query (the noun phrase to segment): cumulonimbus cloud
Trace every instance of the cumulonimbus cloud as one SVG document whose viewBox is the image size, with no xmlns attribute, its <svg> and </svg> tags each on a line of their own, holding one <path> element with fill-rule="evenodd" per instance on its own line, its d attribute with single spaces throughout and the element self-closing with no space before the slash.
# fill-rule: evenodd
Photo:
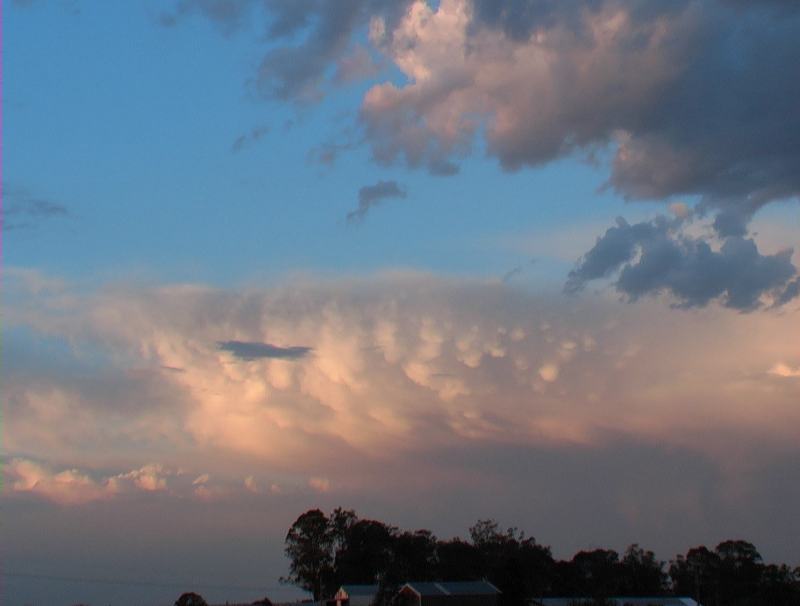
<svg viewBox="0 0 800 606">
<path fill-rule="evenodd" d="M 141 382 L 118 382 L 111 400 L 99 400 L 92 387 L 54 376 L 46 380 L 13 373 L 6 378 L 8 451 L 22 452 L 44 434 L 43 452 L 30 455 L 68 460 L 95 444 L 114 427 L 125 426 L 119 444 L 148 444 L 152 450 L 222 452 L 303 477 L 325 477 L 338 487 L 340 469 L 376 465 L 386 456 L 395 461 L 430 448 L 463 448 L 476 444 L 596 447 L 614 434 L 709 452 L 725 452 L 724 444 L 735 436 L 741 447 L 762 445 L 765 434 L 776 444 L 797 443 L 796 381 L 779 381 L 767 371 L 777 362 L 797 366 L 797 314 L 737 314 L 721 308 L 688 314 L 657 314 L 648 302 L 623 310 L 609 301 L 528 295 L 497 282 L 457 281 L 426 276 L 393 274 L 370 279 L 288 284 L 263 291 L 230 291 L 201 287 L 109 289 L 90 294 L 40 295 L 34 304 L 7 312 L 8 321 L 107 351 L 110 360 L 148 370 L 143 377 L 153 384 L 143 392 Z M 229 334 L 252 334 L 253 343 L 266 343 L 267 331 L 271 342 L 302 342 L 315 353 L 293 359 L 256 355 L 245 364 L 231 364 L 230 354 L 217 346 Z M 175 394 L 169 399 L 142 400 L 163 393 Z"/>
<path fill-rule="evenodd" d="M 628 199 L 672 200 L 676 196 L 696 196 L 701 212 L 712 211 L 717 236 L 731 239 L 723 256 L 747 253 L 747 226 L 755 211 L 775 200 L 797 199 L 800 192 L 800 117 L 795 101 L 800 95 L 800 77 L 775 65 L 800 65 L 800 9 L 792 2 L 745 3 L 728 0 L 685 0 L 674 2 L 605 0 L 564 2 L 465 0 L 391 2 L 360 0 L 332 4 L 314 1 L 227 4 L 208 0 L 181 0 L 174 15 L 202 12 L 227 29 L 235 29 L 248 11 L 264 9 L 271 45 L 254 80 L 262 91 L 286 99 L 319 99 L 335 79 L 336 65 L 360 47 L 356 41 L 366 30 L 372 49 L 403 74 L 369 87 L 360 106 L 359 123 L 378 163 L 425 167 L 435 174 L 456 174 L 459 159 L 472 152 L 477 137 L 484 137 L 486 150 L 507 170 L 535 167 L 574 154 L 610 159 L 607 185 Z M 732 307 L 752 306 L 752 299 L 723 288 Z M 361 202 L 348 218 L 361 218 L 370 206 Z M 796 281 L 778 300 L 790 300 L 798 287 Z M 303 33 L 298 46 L 282 42 Z M 693 306 L 705 298 L 689 296 L 683 300 Z M 676 292 L 675 284 L 662 286 Z"/>
</svg>

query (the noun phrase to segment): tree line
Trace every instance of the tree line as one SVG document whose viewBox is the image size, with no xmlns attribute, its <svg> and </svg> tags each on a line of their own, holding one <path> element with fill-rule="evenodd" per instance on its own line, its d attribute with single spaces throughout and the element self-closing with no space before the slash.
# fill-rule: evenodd
<svg viewBox="0 0 800 606">
<path fill-rule="evenodd" d="M 329 515 L 318 509 L 309 510 L 298 517 L 285 536 L 285 552 L 290 561 L 289 575 L 281 580 L 296 585 L 312 593 L 315 600 L 331 596 L 343 584 L 378 584 L 380 588 L 378 602 L 385 604 L 404 581 L 465 581 L 487 579 L 501 590 L 501 606 L 520 605 L 532 598 L 552 596 L 592 598 L 597 604 L 612 596 L 653 596 L 676 595 L 692 597 L 705 606 L 800 606 L 800 567 L 792 568 L 785 564 L 765 564 L 755 546 L 744 540 L 723 541 L 713 549 L 702 546 L 693 548 L 668 563 L 658 560 L 652 552 L 634 543 L 621 554 L 607 548 L 581 551 L 568 560 L 555 560 L 549 546 L 542 545 L 516 528 L 502 529 L 495 520 L 481 519 L 469 529 L 469 538 L 439 539 L 428 530 L 406 531 L 377 520 L 359 518 L 353 510 L 337 508 Z"/>
</svg>

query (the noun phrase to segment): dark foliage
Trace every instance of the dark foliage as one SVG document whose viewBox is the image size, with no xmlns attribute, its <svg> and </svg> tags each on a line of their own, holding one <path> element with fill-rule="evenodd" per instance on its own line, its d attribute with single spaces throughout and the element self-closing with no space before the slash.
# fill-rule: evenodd
<svg viewBox="0 0 800 606">
<path fill-rule="evenodd" d="M 377 584 L 380 588 L 378 598 L 379 604 L 388 604 L 405 581 L 466 581 L 487 579 L 501 590 L 500 606 L 521 606 L 538 597 L 561 596 L 590 599 L 592 604 L 606 604 L 612 596 L 646 596 L 679 595 L 692 597 L 705 606 L 800 606 L 800 571 L 783 564 L 764 564 L 755 546 L 743 540 L 721 542 L 713 551 L 703 546 L 693 548 L 671 561 L 668 567 L 651 552 L 633 543 L 621 556 L 613 550 L 599 549 L 578 552 L 571 560 L 555 560 L 549 547 L 541 545 L 515 528 L 501 529 L 497 522 L 489 519 L 479 520 L 469 531 L 469 539 L 438 540 L 429 530 L 404 531 L 376 520 L 359 519 L 354 511 L 339 508 L 327 516 L 319 510 L 307 511 L 296 520 L 286 537 L 286 554 L 291 559 L 289 581 L 312 592 L 316 598 L 333 595 L 339 586 L 347 584 Z"/>
<path fill-rule="evenodd" d="M 179 596 L 174 605 L 175 606 L 208 606 L 207 602 L 199 594 L 192 592 L 186 592 Z"/>
</svg>

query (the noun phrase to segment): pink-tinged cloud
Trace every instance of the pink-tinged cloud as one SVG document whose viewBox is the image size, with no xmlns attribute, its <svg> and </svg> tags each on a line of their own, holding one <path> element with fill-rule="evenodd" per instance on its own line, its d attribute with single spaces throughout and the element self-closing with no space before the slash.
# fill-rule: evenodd
<svg viewBox="0 0 800 606">
<path fill-rule="evenodd" d="M 77 505 L 100 500 L 107 500 L 128 492 L 137 491 L 153 492 L 166 490 L 167 477 L 172 474 L 161 465 L 149 464 L 137 469 L 96 480 L 87 473 L 74 468 L 55 472 L 51 467 L 27 459 L 12 458 L 6 468 L 6 474 L 11 479 L 10 486 L 13 493 L 29 493 L 62 505 Z"/>
<path fill-rule="evenodd" d="M 442 448 L 486 443 L 551 447 L 572 444 L 594 447 L 616 434 L 713 453 L 724 453 L 727 439 L 756 448 L 767 435 L 773 444 L 796 444 L 800 417 L 795 383 L 776 384 L 762 370 L 796 354 L 797 313 L 745 317 L 722 310 L 691 313 L 655 313 L 652 304 L 629 305 L 531 296 L 496 283 L 454 281 L 426 276 L 394 274 L 370 279 L 291 284 L 264 291 L 230 291 L 188 286 L 110 290 L 73 298 L 68 306 L 59 297 L 57 314 L 50 312 L 48 298 L 12 318 L 38 329 L 105 348 L 115 363 L 153 370 L 140 376 L 156 385 L 150 393 L 173 392 L 182 405 L 157 400 L 134 407 L 110 404 L 95 416 L 95 395 L 83 385 L 63 387 L 52 377 L 43 391 L 42 380 L 10 376 L 9 451 L 22 451 L 29 436 L 46 435 L 51 449 L 36 456 L 91 459 L 83 444 L 98 440 L 115 419 L 131 419 L 126 438 L 171 452 L 173 465 L 184 464 L 198 448 L 207 453 L 229 453 L 291 474 L 326 477 L 342 463 L 367 464 L 404 456 L 434 444 Z M 237 358 L 219 349 L 218 342 L 233 341 L 307 346 L 315 353 L 295 359 Z M 163 490 L 165 480 L 150 468 L 126 477 L 141 489 Z M 137 383 L 122 384 L 115 394 L 121 404 L 128 401 L 126 389 L 136 393 Z"/>
<path fill-rule="evenodd" d="M 792 367 L 786 364 L 782 363 L 776 363 L 769 371 L 769 373 L 776 376 L 787 378 L 800 378 L 800 366 L 796 367 Z"/>
</svg>

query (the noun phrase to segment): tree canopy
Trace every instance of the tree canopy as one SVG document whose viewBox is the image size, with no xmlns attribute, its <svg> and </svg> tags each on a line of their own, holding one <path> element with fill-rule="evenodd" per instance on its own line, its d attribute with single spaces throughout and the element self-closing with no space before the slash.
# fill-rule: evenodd
<svg viewBox="0 0 800 606">
<path fill-rule="evenodd" d="M 550 596 L 587 597 L 599 604 L 614 596 L 646 596 L 679 595 L 692 597 L 705 606 L 798 606 L 800 602 L 800 568 L 794 569 L 785 564 L 765 564 L 755 546 L 743 540 L 723 541 L 713 551 L 704 546 L 694 547 L 667 564 L 657 559 L 654 553 L 635 544 L 629 546 L 622 555 L 611 549 L 582 550 L 567 560 L 555 560 L 549 546 L 542 545 L 516 528 L 503 528 L 493 519 L 480 519 L 468 531 L 469 539 L 456 538 L 441 540 L 428 530 L 402 530 L 378 520 L 360 519 L 354 511 L 339 508 L 327 515 L 319 509 L 310 510 L 298 517 L 287 533 L 285 551 L 290 560 L 290 574 L 285 580 L 311 592 L 316 600 L 333 595 L 339 586 L 346 584 L 376 584 L 380 586 L 379 602 L 386 603 L 402 583 L 408 581 L 464 581 L 485 579 L 500 588 L 500 606 L 525 604 L 532 598 Z"/>
</svg>

